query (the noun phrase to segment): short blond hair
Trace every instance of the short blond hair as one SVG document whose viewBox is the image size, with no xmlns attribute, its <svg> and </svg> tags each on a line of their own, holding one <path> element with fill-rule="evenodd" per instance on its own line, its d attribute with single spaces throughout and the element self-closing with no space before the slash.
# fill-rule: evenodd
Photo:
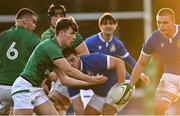
<svg viewBox="0 0 180 116">
<path fill-rule="evenodd" d="M 170 16 L 173 22 L 174 21 L 175 23 L 175 14 L 173 10 L 169 8 L 163 8 L 159 10 L 156 17 L 157 19 L 157 16 Z"/>
<path fill-rule="evenodd" d="M 18 19 L 22 19 L 28 17 L 28 16 L 32 16 L 32 15 L 36 17 L 37 17 L 37 14 L 32 10 L 28 8 L 23 8 L 19 10 L 16 15 L 16 21 Z"/>
</svg>

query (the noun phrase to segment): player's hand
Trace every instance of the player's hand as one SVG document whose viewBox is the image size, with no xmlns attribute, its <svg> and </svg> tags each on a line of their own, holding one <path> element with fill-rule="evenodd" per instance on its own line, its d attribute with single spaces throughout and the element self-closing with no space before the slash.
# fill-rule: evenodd
<svg viewBox="0 0 180 116">
<path fill-rule="evenodd" d="M 42 87 L 45 94 L 48 95 L 49 93 L 49 89 L 45 82 L 46 80 L 46 79 L 42 82 L 41 87 Z"/>
<path fill-rule="evenodd" d="M 54 72 L 50 72 L 49 76 L 49 80 L 52 81 L 56 81 L 58 79 L 58 75 Z"/>
<path fill-rule="evenodd" d="M 99 74 L 95 76 L 93 76 L 93 80 L 95 84 L 100 84 L 104 83 L 109 79 L 105 76 L 103 75 L 99 75 Z"/>
<path fill-rule="evenodd" d="M 148 76 L 143 73 L 142 72 L 140 77 L 143 82 L 147 85 L 148 85 L 152 82 L 151 81 Z"/>
</svg>

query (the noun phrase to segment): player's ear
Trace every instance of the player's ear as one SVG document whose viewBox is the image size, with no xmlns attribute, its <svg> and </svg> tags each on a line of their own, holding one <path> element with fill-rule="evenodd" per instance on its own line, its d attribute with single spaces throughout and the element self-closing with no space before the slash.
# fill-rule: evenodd
<svg viewBox="0 0 180 116">
<path fill-rule="evenodd" d="M 115 29 L 117 27 L 118 23 L 116 23 L 115 25 Z"/>
<path fill-rule="evenodd" d="M 59 35 L 63 36 L 64 35 L 64 31 L 60 30 L 62 31 L 59 31 Z"/>
</svg>

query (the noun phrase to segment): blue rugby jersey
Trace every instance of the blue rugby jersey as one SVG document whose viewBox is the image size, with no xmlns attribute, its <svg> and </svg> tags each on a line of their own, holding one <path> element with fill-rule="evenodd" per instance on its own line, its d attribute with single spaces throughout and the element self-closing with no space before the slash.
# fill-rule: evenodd
<svg viewBox="0 0 180 116">
<path fill-rule="evenodd" d="M 180 75 L 180 25 L 177 25 L 176 27 L 176 31 L 175 35 L 171 38 L 169 39 L 165 37 L 161 34 L 159 30 L 154 31 L 147 41 L 146 41 L 144 46 L 142 50 L 144 54 L 150 55 L 154 53 L 156 53 L 161 57 L 164 62 L 165 66 L 165 71 L 166 73 L 170 73 Z"/>
<path fill-rule="evenodd" d="M 117 82 L 117 78 L 116 71 L 114 70 L 108 70 L 110 66 L 110 59 L 109 55 L 107 55 L 100 53 L 92 53 L 94 54 L 89 54 L 80 56 L 81 62 L 81 71 L 86 74 L 91 75 L 103 74 L 104 75 L 108 77 L 108 78 L 107 82 L 102 84 L 90 86 L 88 87 L 83 88 L 85 89 L 89 89 L 89 88 L 93 90 L 93 92 L 100 96 L 106 96 L 110 88 Z M 78 88 L 68 87 L 68 91 L 69 93 L 71 98 L 75 97 L 76 96 L 80 93 L 80 89 Z"/>
</svg>

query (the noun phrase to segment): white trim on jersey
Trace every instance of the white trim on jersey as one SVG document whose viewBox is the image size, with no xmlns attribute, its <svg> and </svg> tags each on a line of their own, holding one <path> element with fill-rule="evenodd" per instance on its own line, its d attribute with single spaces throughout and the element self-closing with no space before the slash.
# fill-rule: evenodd
<svg viewBox="0 0 180 116">
<path fill-rule="evenodd" d="M 89 53 L 89 50 L 87 46 L 85 41 L 83 41 L 83 43 L 88 51 Z"/>
<path fill-rule="evenodd" d="M 107 55 L 107 69 L 110 69 L 110 57 L 111 56 Z"/>
<path fill-rule="evenodd" d="M 145 53 L 142 49 L 141 54 L 148 56 L 151 56 L 151 54 L 149 54 Z"/>
<path fill-rule="evenodd" d="M 125 58 L 129 56 L 129 52 L 126 52 L 126 54 L 122 56 L 119 56 L 124 59 Z"/>
<path fill-rule="evenodd" d="M 101 41 L 105 42 L 105 41 L 101 35 L 101 32 L 99 32 L 98 35 Z M 112 35 L 111 40 L 110 38 L 108 42 L 111 42 L 113 38 L 113 37 Z M 107 42 L 106 41 L 106 43 L 107 43 Z"/>
<path fill-rule="evenodd" d="M 176 27 L 176 31 L 174 35 L 173 34 L 172 38 L 176 36 L 178 32 L 178 27 L 179 26 L 175 25 Z"/>
</svg>

